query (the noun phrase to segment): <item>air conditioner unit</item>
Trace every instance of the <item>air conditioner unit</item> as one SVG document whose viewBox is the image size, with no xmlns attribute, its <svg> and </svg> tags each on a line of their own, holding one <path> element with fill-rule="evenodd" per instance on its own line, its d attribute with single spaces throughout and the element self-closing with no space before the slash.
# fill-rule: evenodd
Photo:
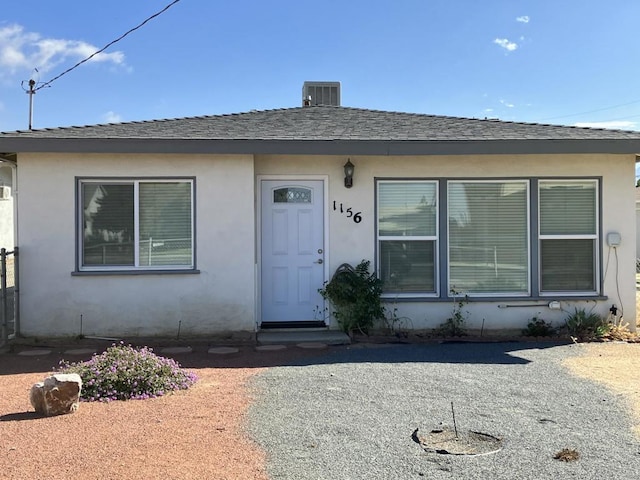
<svg viewBox="0 0 640 480">
<path fill-rule="evenodd" d="M 306 81 L 303 85 L 303 106 L 321 105 L 341 106 L 340 82 L 316 82 Z"/>
<path fill-rule="evenodd" d="M 0 200 L 7 200 L 11 198 L 11 187 L 7 186 L 0 186 Z"/>
</svg>

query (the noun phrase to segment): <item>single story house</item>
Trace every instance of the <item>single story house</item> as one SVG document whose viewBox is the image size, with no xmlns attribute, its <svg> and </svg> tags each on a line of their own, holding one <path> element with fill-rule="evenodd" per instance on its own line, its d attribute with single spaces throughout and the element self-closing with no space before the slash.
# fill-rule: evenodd
<svg viewBox="0 0 640 480">
<path fill-rule="evenodd" d="M 226 332 L 254 332 L 273 325 L 338 328 L 318 291 L 341 264 L 368 260 L 384 283 L 385 299 L 414 330 L 434 328 L 451 316 L 455 292 L 469 296 L 467 326 L 487 331 L 522 329 L 534 315 L 558 325 L 575 307 L 607 314 L 613 304 L 635 328 L 635 274 L 634 170 L 640 146 L 640 133 L 405 113 L 310 104 L 306 106 L 235 114 L 0 133 L 0 160 L 16 164 L 19 193 L 16 221 L 20 248 L 21 334 L 27 336 L 101 335 L 108 336 L 185 335 L 211 335 Z"/>
</svg>

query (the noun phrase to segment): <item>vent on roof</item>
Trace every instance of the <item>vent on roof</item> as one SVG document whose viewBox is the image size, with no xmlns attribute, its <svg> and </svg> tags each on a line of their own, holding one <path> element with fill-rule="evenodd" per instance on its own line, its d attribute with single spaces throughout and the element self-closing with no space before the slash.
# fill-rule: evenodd
<svg viewBox="0 0 640 480">
<path fill-rule="evenodd" d="M 303 83 L 303 106 L 327 105 L 336 106 L 340 106 L 340 82 L 316 82 L 308 81 Z"/>
</svg>

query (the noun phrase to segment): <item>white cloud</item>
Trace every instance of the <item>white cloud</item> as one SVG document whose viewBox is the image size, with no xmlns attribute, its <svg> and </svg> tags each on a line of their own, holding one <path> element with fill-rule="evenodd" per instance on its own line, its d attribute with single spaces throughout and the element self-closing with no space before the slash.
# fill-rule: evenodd
<svg viewBox="0 0 640 480">
<path fill-rule="evenodd" d="M 634 130 L 637 128 L 637 123 L 629 121 L 605 121 L 603 122 L 578 122 L 573 125 L 577 127 L 590 128 L 613 129 L 617 129 Z"/>
<path fill-rule="evenodd" d="M 497 38 L 492 42 L 507 50 L 508 51 L 513 51 L 517 49 L 518 45 L 514 42 L 512 42 L 505 38 L 501 39 Z"/>
<path fill-rule="evenodd" d="M 524 16 L 520 16 L 516 18 L 516 21 L 522 23 L 529 23 L 530 19 L 529 16 L 525 15 Z"/>
<path fill-rule="evenodd" d="M 22 26 L 17 24 L 7 25 L 0 28 L 0 77 L 16 74 L 20 71 L 32 71 L 35 67 L 41 72 L 46 72 L 63 62 L 68 61 L 76 62 L 88 57 L 100 48 L 82 41 L 48 38 L 43 38 L 40 34 L 33 32 L 26 32 Z M 125 55 L 120 50 L 110 53 L 104 52 L 92 58 L 90 62 L 110 62 L 116 65 L 124 65 Z"/>
<path fill-rule="evenodd" d="M 106 123 L 118 123 L 122 122 L 122 118 L 121 115 L 116 113 L 112 111 L 109 111 L 103 115 L 103 118 Z"/>
<path fill-rule="evenodd" d="M 515 107 L 515 105 L 502 99 L 499 100 L 499 101 L 502 105 L 506 107 L 511 108 Z"/>
</svg>

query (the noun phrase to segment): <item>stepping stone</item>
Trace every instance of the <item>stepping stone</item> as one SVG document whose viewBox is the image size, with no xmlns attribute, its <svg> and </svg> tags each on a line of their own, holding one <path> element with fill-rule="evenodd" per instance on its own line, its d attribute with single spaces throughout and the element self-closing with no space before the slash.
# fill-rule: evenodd
<svg viewBox="0 0 640 480">
<path fill-rule="evenodd" d="M 23 356 L 42 356 L 51 354 L 52 350 L 49 350 L 41 349 L 39 350 L 25 350 L 18 353 L 18 355 Z"/>
<path fill-rule="evenodd" d="M 211 347 L 213 348 L 209 348 L 208 353 L 211 354 L 225 355 L 230 354 L 238 353 L 240 349 L 233 347 Z"/>
<path fill-rule="evenodd" d="M 184 347 L 168 347 L 161 349 L 161 353 L 168 354 L 181 354 L 192 353 L 192 348 L 188 346 Z"/>
<path fill-rule="evenodd" d="M 81 348 L 77 349 L 71 349 L 64 351 L 64 354 L 69 355 L 87 355 L 91 354 L 96 353 L 96 349 L 86 348 Z"/>
<path fill-rule="evenodd" d="M 323 349 L 328 348 L 328 345 L 324 343 L 318 342 L 306 342 L 302 343 L 298 343 L 296 346 L 300 348 L 307 349 Z"/>
<path fill-rule="evenodd" d="M 255 347 L 255 350 L 259 352 L 278 351 L 285 350 L 287 347 L 284 345 L 275 344 L 273 345 L 263 345 Z"/>
</svg>

